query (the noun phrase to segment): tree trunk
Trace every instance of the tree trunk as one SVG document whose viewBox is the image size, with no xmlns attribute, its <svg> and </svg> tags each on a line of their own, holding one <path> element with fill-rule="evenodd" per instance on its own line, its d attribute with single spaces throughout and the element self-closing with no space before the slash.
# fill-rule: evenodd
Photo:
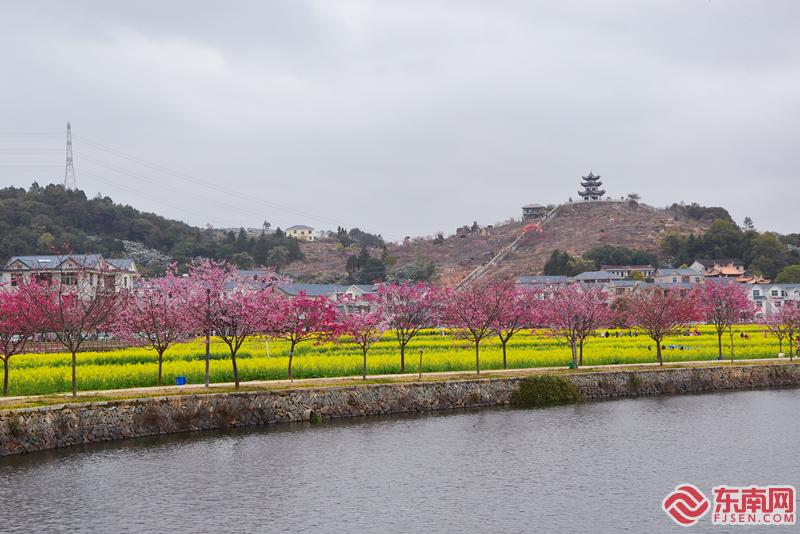
<svg viewBox="0 0 800 534">
<path fill-rule="evenodd" d="M 240 385 L 239 381 L 238 368 L 236 358 L 236 353 L 235 351 L 231 351 L 231 355 L 233 371 L 234 377 L 235 387 L 238 391 Z"/>
<path fill-rule="evenodd" d="M 366 381 L 367 367 L 367 348 L 362 348 L 363 354 L 363 360 L 362 379 Z"/>
<path fill-rule="evenodd" d="M 781 353 L 783 352 L 782 343 L 782 338 L 779 338 L 779 353 Z M 791 359 L 791 355 L 790 353 L 790 357 Z"/>
<path fill-rule="evenodd" d="M 507 369 L 507 338 L 504 342 L 501 338 L 502 345 L 503 359 L 503 369 Z"/>
<path fill-rule="evenodd" d="M 730 355 L 731 361 L 733 364 L 734 358 L 734 334 L 731 326 L 729 330 L 730 340 Z"/>
<path fill-rule="evenodd" d="M 162 386 L 162 370 L 163 358 L 163 354 L 164 350 L 158 352 L 158 369 L 157 386 L 160 387 Z"/>
<path fill-rule="evenodd" d="M 584 341 L 582 338 L 579 343 L 579 365 L 583 366 L 583 355 Z"/>
<path fill-rule="evenodd" d="M 76 352 L 72 350 L 71 357 L 72 357 L 71 364 L 71 369 L 72 391 L 72 396 L 75 397 L 77 396 L 77 391 L 76 368 Z"/>
<path fill-rule="evenodd" d="M 205 387 L 209 387 L 210 371 L 210 333 L 207 331 L 205 341 L 206 345 L 205 350 Z"/>
<path fill-rule="evenodd" d="M 425 350 L 421 348 L 420 350 L 419 361 L 418 369 L 419 375 L 419 380 L 422 380 L 422 368 L 423 350 Z"/>
<path fill-rule="evenodd" d="M 723 333 L 718 331 L 718 360 L 722 360 L 723 359 L 722 348 L 722 341 L 721 341 Z"/>
<path fill-rule="evenodd" d="M 661 345 L 661 341 L 659 340 L 660 341 L 656 341 L 657 349 L 657 360 L 659 364 L 663 366 L 662 352 Z"/>
<path fill-rule="evenodd" d="M 289 359 L 288 364 L 288 378 L 292 383 L 293 381 L 293 374 L 292 365 L 293 361 L 294 345 L 292 345 L 290 349 Z"/>
<path fill-rule="evenodd" d="M 572 348 L 572 366 L 573 370 L 578 368 L 578 348 L 576 343 L 570 343 L 570 348 Z"/>
<path fill-rule="evenodd" d="M 400 372 L 404 374 L 405 368 L 405 345 L 403 342 L 400 346 L 401 363 L 401 367 Z"/>
<path fill-rule="evenodd" d="M 479 349 L 479 341 L 475 341 L 475 347 L 476 367 L 476 373 L 480 375 L 480 370 Z"/>
<path fill-rule="evenodd" d="M 3 396 L 8 396 L 9 370 L 9 365 L 8 356 L 3 361 L 4 365 L 4 369 L 3 392 Z"/>
</svg>

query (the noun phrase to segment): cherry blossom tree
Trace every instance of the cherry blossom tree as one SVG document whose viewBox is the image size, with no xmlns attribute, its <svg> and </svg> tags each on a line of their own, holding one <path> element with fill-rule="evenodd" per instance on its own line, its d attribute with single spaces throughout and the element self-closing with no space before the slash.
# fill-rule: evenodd
<svg viewBox="0 0 800 534">
<path fill-rule="evenodd" d="M 3 362 L 3 396 L 8 396 L 9 380 L 9 363 L 12 356 L 21 352 L 25 349 L 27 343 L 35 334 L 39 320 L 31 315 L 32 310 L 26 309 L 26 303 L 18 291 L 6 291 L 0 288 L 0 358 Z"/>
<path fill-rule="evenodd" d="M 552 292 L 552 297 L 546 300 L 542 310 L 542 322 L 548 327 L 555 338 L 571 348 L 573 368 L 577 368 L 582 362 L 583 345 L 586 339 L 599 328 L 607 324 L 612 316 L 607 301 L 607 294 L 601 289 L 597 288 L 583 287 L 577 283 L 568 286 L 555 288 Z M 579 350 L 581 358 L 579 361 Z"/>
<path fill-rule="evenodd" d="M 236 356 L 244 341 L 257 334 L 271 332 L 275 330 L 280 323 L 283 306 L 283 299 L 269 289 L 256 290 L 236 284 L 234 277 L 235 287 L 216 295 L 212 300 L 212 323 L 214 331 L 229 347 L 234 378 L 235 388 L 239 389 L 240 383 Z"/>
<path fill-rule="evenodd" d="M 232 266 L 224 261 L 217 261 L 205 259 L 192 264 L 189 271 L 190 303 L 187 309 L 194 319 L 197 330 L 205 336 L 205 386 L 209 388 L 210 376 L 210 339 L 216 326 L 215 322 L 218 314 L 217 303 L 218 305 L 220 295 L 225 291 L 226 281 L 232 280 Z"/>
<path fill-rule="evenodd" d="M 76 356 L 85 340 L 94 332 L 111 328 L 124 300 L 124 293 L 91 284 L 89 274 L 81 271 L 66 277 L 62 271 L 59 276 L 42 280 L 33 280 L 18 287 L 17 291 L 24 302 L 26 313 L 33 322 L 38 322 L 42 332 L 52 333 L 71 355 L 71 380 L 73 397 L 77 395 Z"/>
<path fill-rule="evenodd" d="M 279 312 L 280 320 L 274 327 L 274 336 L 287 340 L 290 344 L 288 367 L 288 379 L 293 382 L 293 358 L 296 346 L 300 343 L 307 341 L 321 342 L 333 339 L 338 335 L 337 315 L 335 303 L 326 297 L 310 297 L 302 292 L 296 296 L 283 301 Z"/>
<path fill-rule="evenodd" d="M 653 287 L 654 288 L 640 288 L 625 298 L 625 308 L 629 318 L 629 324 L 650 337 L 655 343 L 658 364 L 663 365 L 662 350 L 662 342 L 665 337 L 679 334 L 687 328 L 691 322 L 701 319 L 693 295 L 683 296 L 678 289 Z"/>
<path fill-rule="evenodd" d="M 437 291 L 425 284 L 421 283 L 412 284 L 407 282 L 400 284 L 389 284 L 379 286 L 376 296 L 378 305 L 383 309 L 386 315 L 389 327 L 393 330 L 400 349 L 401 372 L 405 372 L 405 352 L 408 344 L 425 326 L 431 326 L 436 322 L 437 306 Z"/>
<path fill-rule="evenodd" d="M 800 307 L 794 301 L 786 301 L 777 311 L 773 311 L 764 318 L 764 323 L 768 331 L 779 340 L 779 351 L 783 353 L 783 339 L 788 340 L 788 350 L 790 359 L 792 359 L 796 350 L 794 342 L 800 331 Z"/>
<path fill-rule="evenodd" d="M 707 323 L 714 326 L 718 339 L 718 359 L 722 359 L 722 336 L 727 330 L 730 335 L 731 349 L 731 360 L 734 360 L 733 333 L 733 326 L 754 317 L 754 305 L 749 301 L 746 289 L 737 283 L 725 281 L 715 282 L 707 281 L 702 286 L 698 286 L 694 291 L 694 295 L 703 319 Z"/>
<path fill-rule="evenodd" d="M 457 335 L 474 343 L 476 364 L 476 373 L 480 374 L 480 357 L 479 350 L 481 341 L 488 336 L 496 333 L 495 327 L 502 310 L 504 300 L 512 297 L 507 285 L 499 284 L 474 284 L 466 288 L 447 292 L 443 300 L 442 318 L 447 325 L 457 330 Z"/>
<path fill-rule="evenodd" d="M 372 345 L 381 339 L 383 332 L 388 328 L 388 324 L 385 314 L 381 308 L 377 307 L 373 309 L 366 309 L 353 311 L 344 316 L 339 323 L 339 333 L 350 337 L 355 344 L 360 348 L 363 358 L 362 378 L 366 380 L 367 370 L 367 354 Z"/>
<path fill-rule="evenodd" d="M 492 328 L 501 342 L 503 357 L 503 368 L 507 369 L 507 343 L 517 332 L 537 324 L 540 318 L 539 313 L 542 306 L 541 294 L 536 291 L 518 287 L 512 282 L 502 282 L 495 285 L 495 290 L 505 294 L 500 303 L 500 308 Z"/>
<path fill-rule="evenodd" d="M 191 292 L 190 279 L 177 276 L 173 265 L 163 277 L 148 280 L 141 285 L 131 290 L 112 327 L 115 333 L 130 342 L 137 343 L 144 339 L 157 354 L 158 360 L 157 386 L 162 386 L 163 354 L 174 343 L 188 339 L 196 330 L 197 322 L 191 307 Z"/>
</svg>

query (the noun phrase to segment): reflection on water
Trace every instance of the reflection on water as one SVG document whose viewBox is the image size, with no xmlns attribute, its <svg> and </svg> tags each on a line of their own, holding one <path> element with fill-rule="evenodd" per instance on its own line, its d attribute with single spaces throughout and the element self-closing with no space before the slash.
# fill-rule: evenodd
<svg viewBox="0 0 800 534">
<path fill-rule="evenodd" d="M 800 465 L 794 452 L 800 439 L 795 417 L 800 409 L 800 390 L 778 390 L 624 400 L 538 410 L 493 409 L 407 417 L 375 418 L 220 432 L 196 433 L 58 450 L 0 459 L 0 532 L 469 532 L 678 532 L 660 509 L 660 500 L 680 482 L 692 482 L 705 491 L 718 484 L 799 484 Z M 707 518 L 692 528 L 693 532 L 724 532 Z"/>
</svg>

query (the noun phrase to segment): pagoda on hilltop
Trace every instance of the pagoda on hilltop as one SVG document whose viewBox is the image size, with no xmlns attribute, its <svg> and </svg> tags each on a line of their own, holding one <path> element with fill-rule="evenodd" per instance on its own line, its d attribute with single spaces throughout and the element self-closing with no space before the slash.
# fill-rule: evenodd
<svg viewBox="0 0 800 534">
<path fill-rule="evenodd" d="M 595 200 L 600 200 L 606 192 L 604 189 L 600 189 L 602 182 L 599 175 L 595 175 L 590 171 L 589 176 L 583 176 L 581 183 L 584 191 L 577 191 L 584 201 Z"/>
</svg>

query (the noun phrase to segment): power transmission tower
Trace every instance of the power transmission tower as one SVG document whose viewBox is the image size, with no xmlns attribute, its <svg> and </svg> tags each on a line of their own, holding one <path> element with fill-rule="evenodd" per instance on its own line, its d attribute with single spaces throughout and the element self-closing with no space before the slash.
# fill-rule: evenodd
<svg viewBox="0 0 800 534">
<path fill-rule="evenodd" d="M 71 132 L 71 126 L 69 122 L 67 124 L 66 159 L 66 164 L 64 182 L 64 188 L 67 190 L 73 190 L 77 189 L 77 186 L 73 161 L 72 137 Z"/>
</svg>

